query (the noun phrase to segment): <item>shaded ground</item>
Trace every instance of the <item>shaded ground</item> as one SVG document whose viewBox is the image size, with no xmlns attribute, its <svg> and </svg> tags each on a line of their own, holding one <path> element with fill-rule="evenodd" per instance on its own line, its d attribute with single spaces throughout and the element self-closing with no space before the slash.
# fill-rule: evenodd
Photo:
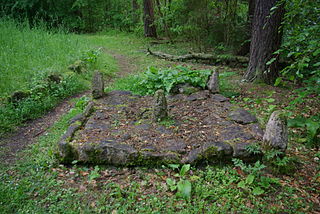
<svg viewBox="0 0 320 214">
<path fill-rule="evenodd" d="M 29 145 L 36 142 L 34 141 L 40 136 L 46 134 L 46 132 L 59 118 L 67 112 L 73 107 L 71 101 L 72 99 L 81 97 L 90 93 L 87 91 L 71 98 L 66 100 L 60 104 L 54 109 L 47 114 L 42 117 L 32 121 L 28 122 L 22 126 L 17 128 L 17 129 L 14 133 L 10 134 L 2 139 L 0 139 L 1 152 L 0 153 L 0 161 L 5 164 L 11 164 L 20 158 L 18 155 L 20 151 L 24 150 Z M 129 63 L 129 59 L 122 55 L 117 53 L 105 50 L 107 53 L 112 55 L 118 62 L 119 68 L 119 72 L 117 72 L 115 78 L 122 77 L 135 70 L 132 64 Z M 106 84 L 110 84 L 114 79 L 109 79 Z"/>
<path fill-rule="evenodd" d="M 246 151 L 246 147 L 261 140 L 263 132 L 260 128 L 256 118 L 248 112 L 231 104 L 227 98 L 217 94 L 211 94 L 207 91 L 200 91 L 189 95 L 179 94 L 169 97 L 168 101 L 169 113 L 169 118 L 161 122 L 156 122 L 153 115 L 154 97 L 148 96 L 144 97 L 134 96 L 129 92 L 121 91 L 112 91 L 104 98 L 97 100 L 95 106 L 96 111 L 87 120 L 69 143 L 78 152 L 70 154 L 67 150 L 64 159 L 70 161 L 74 158 L 81 161 L 95 164 L 100 163 L 120 165 L 136 165 L 174 163 L 196 163 L 202 161 L 230 160 L 231 157 L 248 159 L 252 156 Z M 72 136 L 69 130 L 63 139 L 67 139 Z M 74 129 L 72 124 L 70 130 Z"/>
<path fill-rule="evenodd" d="M 237 183 L 238 176 L 245 181 L 247 175 L 238 167 L 231 166 L 228 170 L 217 171 L 218 176 L 210 176 L 212 171 L 202 172 L 198 169 L 189 173 L 188 177 L 193 183 L 194 200 L 188 206 L 182 200 L 178 201 L 174 196 L 175 192 L 168 190 L 166 183 L 166 178 L 180 179 L 175 177 L 177 172 L 169 169 L 151 169 L 145 170 L 141 168 L 102 168 L 98 170 L 91 166 L 83 166 L 75 165 L 71 167 L 60 165 L 50 169 L 44 168 L 41 176 L 56 175 L 55 182 L 59 183 L 59 187 L 49 188 L 38 181 L 40 177 L 31 177 L 29 168 L 18 176 L 9 172 L 10 178 L 18 178 L 15 182 L 10 181 L 15 188 L 24 184 L 19 182 L 29 176 L 34 190 L 30 190 L 30 183 L 25 184 L 27 191 L 33 207 L 35 202 L 43 199 L 48 195 L 39 192 L 39 188 L 47 193 L 57 192 L 59 196 L 46 203 L 46 207 L 52 207 L 65 199 L 60 196 L 65 195 L 65 191 L 58 192 L 62 189 L 75 188 L 77 192 L 84 194 L 80 201 L 81 205 L 92 208 L 96 213 L 100 213 L 103 205 L 108 213 L 117 213 L 117 209 L 130 210 L 135 214 L 137 207 L 148 207 L 159 211 L 161 206 L 152 204 L 155 199 L 155 195 L 159 198 L 158 202 L 167 206 L 162 208 L 163 213 L 168 208 L 174 207 L 176 211 L 185 212 L 186 208 L 192 209 L 199 204 L 204 204 L 202 212 L 214 207 L 221 211 L 229 203 L 242 197 L 245 199 L 239 203 L 235 203 L 235 213 L 240 206 L 246 206 L 249 212 L 267 212 L 282 213 L 320 213 L 320 189 L 319 162 L 315 155 L 319 150 L 306 148 L 292 137 L 287 153 L 288 157 L 298 158 L 295 167 L 295 171 L 280 175 L 263 172 L 266 177 L 279 178 L 280 186 L 270 187 L 271 191 L 261 196 L 254 196 L 255 200 L 261 202 L 257 204 L 252 198 L 246 198 L 249 193 L 244 190 L 239 191 L 236 195 L 228 195 L 231 189 L 238 190 Z M 272 104 L 281 109 L 290 104 L 289 95 L 294 93 L 290 90 L 270 86 L 249 84 L 244 84 L 236 89 L 241 91 L 241 95 L 233 100 L 243 107 L 252 111 L 260 118 L 265 118 L 270 114 L 269 108 Z M 295 112 L 307 116 L 320 111 L 317 99 L 307 99 Z M 36 135 L 42 135 L 46 133 L 46 129 L 39 124 L 36 129 L 40 130 L 33 132 L 34 136 L 30 137 L 31 141 L 22 138 L 31 133 L 27 128 L 20 137 L 11 137 L 12 143 L 16 140 L 21 142 L 20 152 L 25 144 L 34 142 Z M 73 194 L 67 202 L 74 207 L 81 207 L 73 199 Z M 14 154 L 10 164 L 20 157 Z M 301 130 L 294 129 L 290 130 L 297 135 Z M 236 181 L 231 182 L 231 175 L 236 175 Z M 275 102 L 267 102 L 268 98 L 274 98 Z M 42 187 L 34 189 L 35 184 Z M 255 99 L 261 99 L 260 103 Z M 67 208 L 64 203 L 63 209 Z M 57 116 L 64 114 L 60 112 Z M 10 145 L 5 148 L 10 149 Z M 210 69 L 213 67 L 205 66 Z M 16 193 L 20 195 L 21 191 Z"/>
</svg>

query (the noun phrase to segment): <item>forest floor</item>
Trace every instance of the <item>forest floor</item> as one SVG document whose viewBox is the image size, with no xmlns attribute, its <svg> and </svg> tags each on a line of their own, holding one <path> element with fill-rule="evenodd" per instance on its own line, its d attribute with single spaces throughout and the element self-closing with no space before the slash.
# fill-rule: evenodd
<svg viewBox="0 0 320 214">
<path fill-rule="evenodd" d="M 290 129 L 290 141 L 286 159 L 274 161 L 272 166 L 259 162 L 249 165 L 237 160 L 232 164 L 219 164 L 212 166 L 193 167 L 183 174 L 180 166 L 164 166 L 157 168 L 146 168 L 142 167 L 124 168 L 104 166 L 76 165 L 61 165 L 56 160 L 55 154 L 56 144 L 68 126 L 70 119 L 82 111 L 78 106 L 81 97 L 89 96 L 87 91 L 63 102 L 48 114 L 36 120 L 31 121 L 1 142 L 2 150 L 0 157 L 2 168 L 0 172 L 0 212 L 5 213 L 145 213 L 303 213 L 320 213 L 320 183 L 319 162 L 320 154 L 317 149 L 308 148 L 298 140 L 302 138 L 302 129 Z M 232 75 L 228 76 L 228 84 L 236 96 L 232 96 L 231 102 L 244 108 L 255 114 L 259 119 L 260 123 L 263 127 L 272 111 L 290 106 L 290 102 L 296 97 L 295 90 L 259 84 L 241 83 L 241 76 L 245 70 L 241 68 L 232 68 L 220 66 L 212 66 L 193 63 L 173 63 L 147 56 L 140 50 L 146 47 L 130 37 L 123 36 L 119 39 L 113 35 L 101 35 L 99 36 L 85 36 L 89 40 L 94 40 L 94 46 L 102 47 L 105 52 L 113 56 L 117 62 L 118 72 L 113 78 L 108 80 L 110 89 L 117 88 L 117 84 L 126 76 L 144 70 L 147 65 L 155 64 L 162 67 L 166 67 L 179 64 L 197 69 L 219 69 Z M 306 116 L 319 114 L 319 100 L 310 97 L 294 108 L 294 114 Z M 192 197 L 186 199 L 176 194 L 180 184 L 187 180 L 192 183 Z M 112 39 L 113 43 L 105 43 Z M 174 182 L 168 183 L 168 179 Z"/>
<path fill-rule="evenodd" d="M 42 135 L 46 135 L 48 130 L 53 124 L 59 120 L 62 115 L 66 114 L 69 110 L 73 108 L 72 100 L 88 95 L 91 92 L 86 91 L 67 99 L 62 102 L 50 112 L 40 118 L 30 121 L 26 122 L 23 126 L 19 127 L 12 133 L 1 139 L 0 146 L 2 147 L 0 155 L 0 162 L 7 165 L 15 163 L 20 157 L 21 151 L 25 149 L 31 144 L 35 143 L 37 138 Z M 118 78 L 122 78 L 135 70 L 134 64 L 130 63 L 127 57 L 124 56 L 113 51 L 110 51 L 104 48 L 103 51 L 112 56 L 118 62 L 119 70 L 116 74 L 105 81 L 106 86 L 110 85 Z"/>
</svg>

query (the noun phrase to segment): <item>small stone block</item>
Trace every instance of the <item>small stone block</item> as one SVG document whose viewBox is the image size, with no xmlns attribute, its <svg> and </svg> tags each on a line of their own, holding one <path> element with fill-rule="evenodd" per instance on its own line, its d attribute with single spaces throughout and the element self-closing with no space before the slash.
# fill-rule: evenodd
<svg viewBox="0 0 320 214">
<path fill-rule="evenodd" d="M 275 149 L 279 150 L 283 152 L 286 150 L 288 142 L 288 132 L 287 121 L 285 117 L 281 112 L 282 111 L 276 111 L 272 113 L 266 126 L 265 135 L 264 133 L 263 139 L 264 145 L 268 147 L 268 148 Z"/>
<path fill-rule="evenodd" d="M 215 72 L 214 70 L 207 84 L 207 86 L 210 92 L 214 94 L 217 93 L 219 93 L 219 75 L 218 71 L 215 70 Z"/>
<path fill-rule="evenodd" d="M 103 97 L 104 93 L 104 85 L 103 76 L 102 72 L 96 71 L 94 74 L 92 84 L 92 95 L 94 99 L 97 99 Z"/>
<path fill-rule="evenodd" d="M 157 121 L 161 121 L 166 118 L 168 117 L 167 102 L 164 91 L 162 90 L 158 90 L 155 94 L 154 112 L 154 119 Z"/>
</svg>

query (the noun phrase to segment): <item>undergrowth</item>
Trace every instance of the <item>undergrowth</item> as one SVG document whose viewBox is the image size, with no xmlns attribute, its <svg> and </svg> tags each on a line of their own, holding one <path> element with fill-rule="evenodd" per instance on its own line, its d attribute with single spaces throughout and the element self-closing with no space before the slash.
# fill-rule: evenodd
<svg viewBox="0 0 320 214">
<path fill-rule="evenodd" d="M 55 158 L 57 143 L 69 125 L 70 119 L 82 112 L 88 98 L 75 99 L 75 108 L 71 110 L 65 115 L 44 135 L 39 138 L 37 143 L 30 146 L 24 153 L 15 165 L 0 167 L 0 213 L 284 213 L 302 213 L 311 212 L 317 207 L 309 200 L 312 196 L 294 182 L 295 159 L 289 157 L 285 157 L 275 152 L 270 152 L 264 161 L 251 164 L 246 164 L 239 160 L 235 159 L 233 164 L 226 165 L 204 166 L 200 168 L 191 167 L 187 165 L 165 166 L 156 169 L 144 168 L 119 168 L 104 166 L 73 165 L 69 166 L 60 165 Z M 20 89 L 32 90 L 31 96 L 18 103 L 7 105 L 14 111 L 19 108 L 19 118 L 25 119 L 30 115 L 41 114 L 47 102 L 49 110 L 52 101 L 56 102 L 66 96 L 83 89 L 87 84 L 90 74 L 79 74 L 67 72 L 62 70 L 56 71 L 61 77 L 61 83 L 50 82 L 47 78 L 51 69 L 41 75 L 34 75 L 31 81 L 26 81 Z M 175 83 L 181 83 L 178 75 L 169 77 L 164 75 L 160 78 L 162 72 L 168 74 L 178 69 L 174 67 L 170 69 L 155 69 L 154 73 L 160 74 L 149 81 L 148 73 L 132 75 L 126 78 L 118 79 L 108 90 L 116 89 L 130 90 L 136 93 L 150 93 L 158 88 L 157 83 L 166 88 L 163 84 L 163 79 L 169 90 Z M 113 58 L 107 55 L 96 58 L 94 52 L 87 51 L 66 62 L 63 66 L 67 65 L 77 59 L 95 61 L 89 69 L 95 69 L 104 68 L 106 73 L 111 76 L 118 68 Z M 125 39 L 112 41 L 116 36 L 106 39 L 101 36 L 86 36 L 95 47 L 101 42 L 109 45 L 112 50 L 120 49 L 129 55 L 137 57 L 143 55 L 133 51 L 133 45 L 136 49 L 142 43 L 118 47 L 121 43 L 129 44 L 131 39 Z M 226 80 L 235 74 L 231 72 L 220 72 L 221 82 L 220 87 L 224 95 L 230 97 L 238 96 L 235 86 Z M 147 87 L 143 90 L 136 87 L 144 81 L 151 85 L 152 90 L 148 92 Z M 152 59 L 138 58 L 138 65 L 147 65 Z M 273 109 L 274 99 L 269 97 L 261 101 L 269 104 Z M 12 117 L 9 110 L 0 114 L 9 116 L 1 121 L 3 124 Z M 316 190 L 319 174 L 312 180 Z M 197 72 L 188 68 L 181 68 L 193 75 Z M 286 173 L 284 177 L 271 174 L 273 170 L 277 174 Z M 198 87 L 204 84 L 195 81 Z M 315 157 L 319 160 L 320 156 L 318 152 Z"/>
<path fill-rule="evenodd" d="M 82 37 L 72 34 L 68 34 L 61 29 L 53 29 L 49 32 L 46 27 L 40 24 L 31 28 L 26 22 L 18 24 L 10 19 L 1 18 L 0 21 L 0 45 L 2 48 L 0 55 L 0 136 L 12 130 L 17 126 L 28 120 L 34 119 L 42 115 L 54 107 L 62 100 L 70 96 L 81 92 L 88 89 L 91 81 L 92 71 L 96 69 L 103 71 L 106 75 L 111 76 L 118 70 L 114 58 L 107 54 L 96 48 L 92 48 L 93 45 Z M 78 60 L 81 62 L 81 66 L 86 67 L 81 72 L 69 71 L 68 66 Z"/>
<path fill-rule="evenodd" d="M 29 83 L 31 79 L 46 72 L 65 73 L 68 65 L 72 63 L 75 60 L 80 58 L 89 48 L 88 44 L 81 39 L 81 37 L 67 33 L 62 29 L 53 29 L 52 31 L 48 31 L 46 27 L 40 24 L 31 28 L 28 24 L 28 22 L 18 23 L 9 19 L 2 18 L 0 21 L 0 45 L 2 49 L 0 53 L 0 71 L 0 93 L 1 97 L 8 96 L 16 90 L 20 90 L 27 89 Z"/>
<path fill-rule="evenodd" d="M 127 90 L 139 95 L 153 95 L 157 90 L 162 89 L 168 94 L 170 93 L 174 93 L 175 87 L 181 84 L 188 84 L 193 87 L 201 89 L 206 89 L 206 85 L 209 78 L 212 73 L 212 70 L 196 70 L 189 67 L 177 66 L 163 69 L 150 66 L 145 72 L 137 74 L 133 74 L 127 77 L 119 79 L 111 86 L 106 89 L 107 91 L 114 90 Z M 238 96 L 238 92 L 235 91 L 234 86 L 229 83 L 227 78 L 236 74 L 233 72 L 222 72 L 219 74 L 220 78 L 220 84 L 221 94 L 230 97 Z"/>
<path fill-rule="evenodd" d="M 234 160 L 234 164 L 226 165 L 206 166 L 202 168 L 195 168 L 188 165 L 170 165 L 155 169 L 145 168 L 117 168 L 105 166 L 93 166 L 79 165 L 67 166 L 59 165 L 55 157 L 57 149 L 57 143 L 68 126 L 68 121 L 83 110 L 88 99 L 84 97 L 75 100 L 75 106 L 50 129 L 47 135 L 40 137 L 37 144 L 33 144 L 29 149 L 24 152 L 25 156 L 14 166 L 3 166 L 0 171 L 0 213 L 138 213 L 197 213 L 201 212 L 208 213 L 228 213 L 232 212 L 251 213 L 277 213 L 285 210 L 288 213 L 296 213 L 312 207 L 302 198 L 295 196 L 300 190 L 287 186 L 281 186 L 280 180 L 265 174 L 264 170 L 266 166 L 259 162 L 251 165 L 246 164 L 239 160 Z M 268 204 L 273 204 L 272 209 Z M 287 200 L 288 196 L 292 200 Z"/>
</svg>

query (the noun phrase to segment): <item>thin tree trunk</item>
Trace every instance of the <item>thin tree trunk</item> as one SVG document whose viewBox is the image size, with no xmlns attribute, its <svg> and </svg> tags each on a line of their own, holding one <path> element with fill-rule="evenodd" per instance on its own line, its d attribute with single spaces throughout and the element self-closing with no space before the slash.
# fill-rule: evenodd
<svg viewBox="0 0 320 214">
<path fill-rule="evenodd" d="M 275 80 L 279 75 L 278 60 L 278 56 L 273 53 L 280 48 L 282 36 L 282 32 L 280 29 L 281 23 L 284 13 L 284 4 L 278 4 L 279 0 L 257 0 L 255 10 L 252 28 L 252 34 L 250 50 L 250 59 L 248 69 L 244 77 L 245 80 L 248 81 L 260 80 L 268 84 L 273 84 Z M 270 10 L 276 6 L 278 7 L 272 11 Z M 272 62 L 267 64 L 272 58 Z"/>
<path fill-rule="evenodd" d="M 251 33 L 251 31 L 253 18 L 254 16 L 255 7 L 256 3 L 256 0 L 249 0 L 249 4 L 248 13 L 247 20 L 249 27 Z"/>
<path fill-rule="evenodd" d="M 245 42 L 244 41 L 237 53 L 237 55 L 244 56 L 245 56 L 250 53 L 250 40 L 252 32 L 252 25 L 254 14 L 255 7 L 256 1 L 257 0 L 249 0 L 248 4 L 249 4 L 247 19 L 247 38 Z"/>
<path fill-rule="evenodd" d="M 151 37 L 156 38 L 157 36 L 156 29 L 154 21 L 154 10 L 152 2 L 152 0 L 143 0 L 144 10 L 144 29 L 145 37 Z"/>
<path fill-rule="evenodd" d="M 161 9 L 161 5 L 159 0 L 156 0 L 156 2 L 159 14 L 161 18 L 164 28 L 165 33 L 166 35 L 169 39 L 171 42 L 171 38 L 168 25 L 167 24 L 165 16 L 162 12 Z"/>
<path fill-rule="evenodd" d="M 132 0 L 132 13 L 133 11 L 132 15 L 133 23 L 136 24 L 139 22 L 139 14 L 138 16 L 139 5 L 137 1 L 138 0 Z"/>
</svg>

